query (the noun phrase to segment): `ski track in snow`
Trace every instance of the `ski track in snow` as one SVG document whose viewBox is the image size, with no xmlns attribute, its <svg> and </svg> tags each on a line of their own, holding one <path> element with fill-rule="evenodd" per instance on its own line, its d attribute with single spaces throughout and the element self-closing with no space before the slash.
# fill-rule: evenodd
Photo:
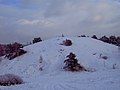
<svg viewBox="0 0 120 90">
<path fill-rule="evenodd" d="M 113 72 L 105 71 L 104 70 L 103 75 L 101 73 L 103 72 L 98 73 L 99 72 L 84 72 L 74 73 L 76 74 L 68 72 L 48 74 L 44 74 L 43 76 L 39 76 L 39 75 L 33 77 L 27 82 L 25 82 L 25 84 L 13 86 L 7 87 L 2 87 L 0 90 L 97 90 L 95 89 L 100 90 L 104 89 L 105 90 L 109 90 L 110 88 L 110 87 L 106 87 L 106 89 L 105 89 L 105 85 L 107 84 L 112 85 L 118 83 L 120 83 L 120 79 L 119 78 L 114 79 L 111 77 L 116 77 L 120 76 L 120 74 L 117 74 L 118 71 L 120 71 L 119 69 L 117 70 L 113 70 Z M 114 90 L 114 87 L 111 87 L 112 89 L 110 90 Z M 97 76 L 97 74 L 99 74 L 102 76 Z M 36 81 L 37 82 L 32 82 L 32 81 Z M 104 88 L 102 88 L 102 84 L 103 86 Z M 112 74 L 109 76 L 107 75 Z M 118 90 L 120 89 L 115 89 Z"/>
<path fill-rule="evenodd" d="M 96 90 L 101 90 L 103 89 L 105 90 L 111 89 L 108 87 L 106 87 L 106 89 L 104 89 L 105 88 L 105 85 L 108 84 L 113 85 L 115 83 L 116 85 L 116 82 L 118 82 L 120 83 L 120 82 L 119 78 L 118 81 L 116 80 L 118 79 L 112 79 L 110 78 L 114 76 L 115 77 L 120 75 L 120 74 L 116 74 L 117 71 L 120 71 L 118 70 L 113 71 L 115 72 L 115 74 L 110 72 L 105 71 L 103 75 L 101 73 L 101 77 L 96 75 L 99 73 L 97 72 L 91 72 L 93 73 L 89 72 L 90 73 L 86 72 L 88 73 L 84 72 L 76 73 L 78 75 L 76 75 L 72 73 L 64 73 L 60 74 L 62 73 L 57 74 L 57 73 L 53 75 L 54 74 L 48 74 L 38 78 L 39 80 L 39 83 L 38 81 L 35 83 L 33 85 L 38 86 L 40 86 L 38 87 L 42 90 L 94 90 L 98 89 Z M 30 90 L 39 90 L 34 88 L 36 87 L 31 87 L 33 88 L 27 88 Z M 108 74 L 112 74 L 110 76 L 106 75 Z M 113 89 L 110 90 L 113 90 L 115 88 L 114 87 L 110 87 L 113 88 Z M 104 88 L 103 88 L 102 89 L 102 85 L 103 85 Z M 85 77 L 82 76 L 85 75 Z M 37 78 L 35 79 L 36 81 L 37 79 Z M 31 86 L 32 84 L 32 83 L 31 81 Z M 37 75 L 36 77 L 38 77 Z M 34 78 L 32 79 L 34 80 Z M 100 87 L 101 89 L 99 89 Z M 70 78 L 67 78 L 68 77 Z M 26 84 L 27 86 L 27 83 Z M 92 89 L 91 88 L 92 86 Z"/>
</svg>

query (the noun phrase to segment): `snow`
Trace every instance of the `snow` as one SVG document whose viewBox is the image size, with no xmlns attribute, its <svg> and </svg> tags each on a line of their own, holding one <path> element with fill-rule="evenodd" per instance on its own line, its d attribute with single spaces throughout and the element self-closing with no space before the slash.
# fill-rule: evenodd
<svg viewBox="0 0 120 90">
<path fill-rule="evenodd" d="M 0 75 L 9 74 L 7 73 L 18 75 L 23 79 L 25 83 L 23 84 L 11 86 L 0 86 L 0 90 L 119 90 L 120 88 L 120 51 L 117 46 L 112 45 L 105 43 L 101 41 L 86 37 L 58 37 L 47 40 L 31 45 L 24 47 L 24 48 L 27 52 L 27 53 L 19 57 L 18 57 L 13 60 L 2 59 L 0 62 Z M 66 58 L 66 56 L 71 52 L 72 52 L 77 55 L 76 56 L 77 60 L 78 59 L 80 64 L 90 71 L 91 72 L 72 72 L 63 70 L 64 62 Z M 60 45 L 65 39 L 69 39 L 73 42 L 72 46 L 68 46 Z M 107 56 L 109 58 L 105 60 L 101 57 L 103 56 Z M 114 65 L 114 70 L 113 68 Z"/>
</svg>

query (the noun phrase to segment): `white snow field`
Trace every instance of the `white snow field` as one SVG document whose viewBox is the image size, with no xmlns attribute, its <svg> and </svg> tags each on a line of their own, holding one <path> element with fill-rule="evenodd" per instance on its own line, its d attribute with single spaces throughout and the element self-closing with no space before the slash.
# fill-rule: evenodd
<svg viewBox="0 0 120 90">
<path fill-rule="evenodd" d="M 4 59 L 3 58 L 0 62 L 0 75 L 9 74 L 14 74 L 19 76 L 23 79 L 24 83 L 24 84 L 15 85 L 11 86 L 0 86 L 0 90 L 120 90 L 120 49 L 116 46 L 105 43 L 101 41 L 86 37 L 57 37 L 34 44 L 24 47 L 24 50 L 28 51 L 27 52 L 27 53 L 12 60 Z M 63 69 L 64 65 L 64 61 L 66 57 L 70 52 L 73 52 L 81 65 L 85 67 L 89 72 L 84 71 L 78 72 L 74 72 L 66 71 Z M 68 46 L 60 45 L 65 39 L 68 39 L 72 41 L 72 46 Z M 107 59 L 103 59 L 102 57 L 104 57 L 107 56 Z"/>
</svg>

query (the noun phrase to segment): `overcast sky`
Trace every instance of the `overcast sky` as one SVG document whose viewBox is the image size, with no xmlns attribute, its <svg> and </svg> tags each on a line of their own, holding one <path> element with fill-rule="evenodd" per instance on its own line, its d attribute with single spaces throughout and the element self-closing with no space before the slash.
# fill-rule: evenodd
<svg viewBox="0 0 120 90">
<path fill-rule="evenodd" d="M 99 36 L 106 35 L 120 35 L 120 4 L 119 0 L 0 0 L 0 43 L 8 43 L 17 41 L 20 42 L 25 43 L 31 41 L 34 37 L 38 37 L 39 36 L 43 39 L 45 39 L 50 38 L 56 36 L 60 36 L 63 34 L 67 36 L 77 36 L 82 34 L 91 35 L 95 34 Z"/>
</svg>

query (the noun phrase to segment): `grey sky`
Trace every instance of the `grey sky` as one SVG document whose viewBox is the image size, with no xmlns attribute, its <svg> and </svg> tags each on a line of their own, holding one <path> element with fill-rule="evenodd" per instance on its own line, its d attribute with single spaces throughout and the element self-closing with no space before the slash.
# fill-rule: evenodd
<svg viewBox="0 0 120 90">
<path fill-rule="evenodd" d="M 97 34 L 95 35 L 101 36 L 105 34 L 106 35 L 120 35 L 120 3 L 116 0 L 0 0 L 0 42 L 3 43 L 7 43 L 16 41 L 24 43 L 32 40 L 32 38 L 40 36 L 41 38 L 45 39 L 50 38 L 55 36 L 59 36 L 63 34 L 69 36 L 75 36 L 83 34 L 90 35 Z"/>
</svg>

